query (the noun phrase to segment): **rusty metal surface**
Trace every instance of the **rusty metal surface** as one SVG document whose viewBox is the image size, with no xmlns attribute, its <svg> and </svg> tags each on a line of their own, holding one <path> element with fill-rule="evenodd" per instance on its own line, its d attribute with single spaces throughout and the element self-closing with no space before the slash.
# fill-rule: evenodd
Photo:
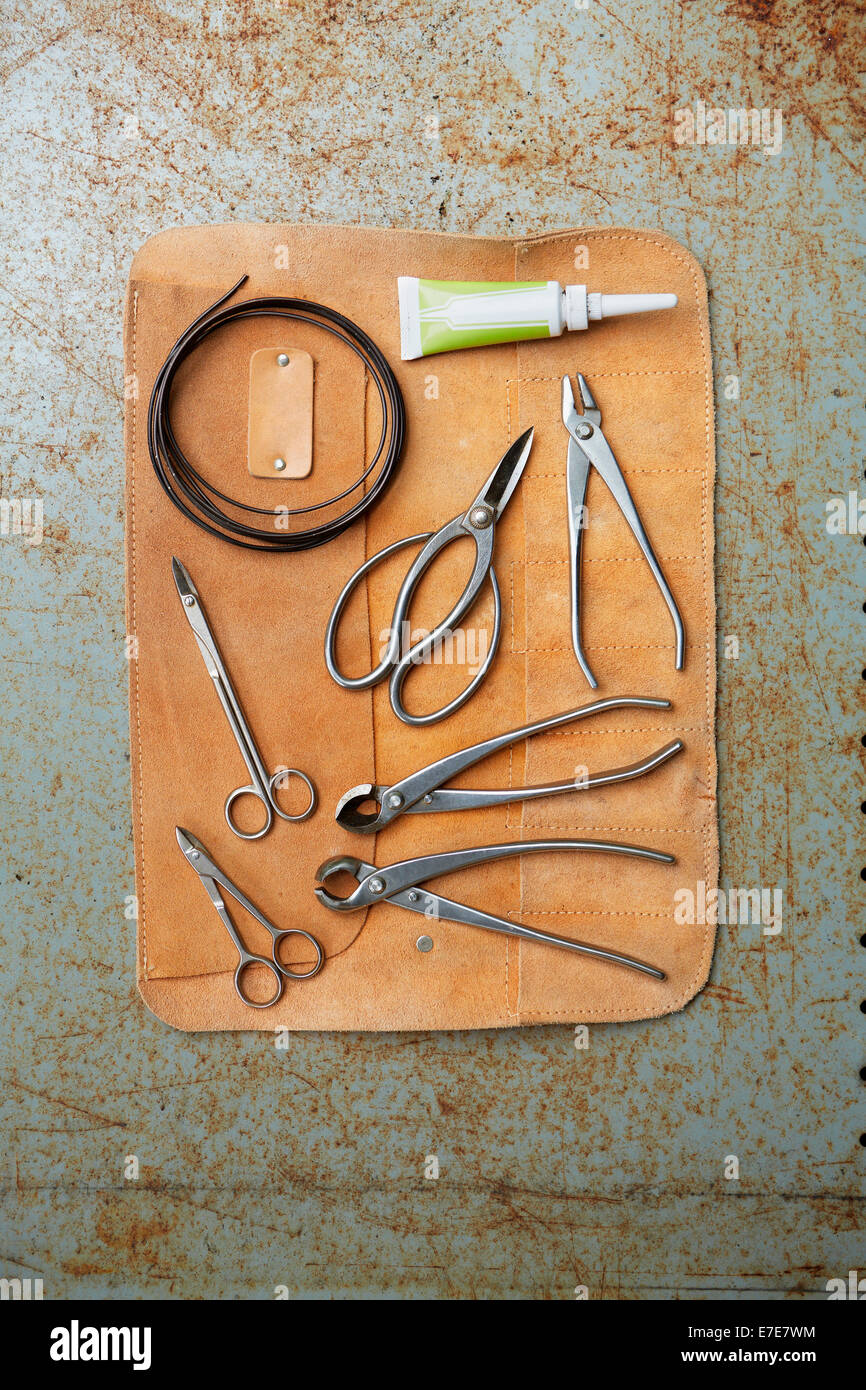
<svg viewBox="0 0 866 1390">
<path fill-rule="evenodd" d="M 866 1266 L 863 1226 L 866 1036 L 861 865 L 863 580 L 861 536 L 831 530 L 826 501 L 861 491 L 862 368 L 853 358 L 854 221 L 862 203 L 857 6 L 777 0 L 383 4 L 66 3 L 32 7 L 3 0 L 1 138 L 4 152 L 1 497 L 43 500 L 45 536 L 0 535 L 4 862 L 1 880 L 3 1131 L 1 1276 L 43 1278 L 45 1296 L 273 1297 L 276 1285 L 303 1297 L 571 1297 L 580 1285 L 594 1298 L 826 1297 L 826 1280 Z M 782 930 L 767 935 L 759 922 L 722 928 L 710 987 L 681 1015 L 641 1025 L 591 1027 L 585 1051 L 559 1026 L 467 1035 L 298 1035 L 281 1051 L 267 1035 L 180 1035 L 148 1015 L 135 992 L 128 773 L 122 571 L 122 297 L 131 254 L 149 234 L 170 224 L 269 219 L 354 221 L 509 235 L 601 222 L 663 227 L 698 254 L 710 278 L 717 383 L 722 885 L 783 890 Z M 677 144 L 675 112 L 706 107 L 764 109 L 782 114 L 781 145 Z"/>
</svg>

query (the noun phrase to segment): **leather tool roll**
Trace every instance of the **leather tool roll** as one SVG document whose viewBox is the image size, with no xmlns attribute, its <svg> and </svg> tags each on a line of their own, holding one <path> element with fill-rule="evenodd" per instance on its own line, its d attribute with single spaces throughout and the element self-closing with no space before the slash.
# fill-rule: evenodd
<svg viewBox="0 0 866 1390">
<path fill-rule="evenodd" d="M 604 228 L 515 241 L 348 227 L 241 225 L 173 230 L 150 238 L 133 260 L 125 318 L 127 505 L 126 517 L 131 746 L 140 992 L 153 1013 L 182 1029 L 453 1029 L 645 1018 L 681 1009 L 707 981 L 715 928 L 676 920 L 676 892 L 717 885 L 712 373 L 705 282 L 694 257 L 661 233 Z M 238 296 L 286 295 L 322 302 L 353 318 L 385 351 L 405 396 L 409 432 L 402 463 L 376 507 L 335 542 L 298 554 L 250 554 L 204 534 L 170 504 L 150 467 L 146 434 L 147 403 L 158 368 L 186 325 L 245 272 L 250 278 Z M 465 507 L 512 439 L 531 424 L 536 438 L 524 477 L 498 526 L 494 562 L 505 603 L 501 647 L 486 680 L 468 705 L 440 724 L 410 730 L 391 713 L 386 683 L 368 692 L 341 690 L 325 672 L 322 636 L 340 587 L 363 560 L 393 540 L 438 526 Z M 179 372 L 171 413 L 180 443 L 200 471 L 225 493 L 256 505 L 297 507 L 331 495 L 358 476 L 378 418 L 362 364 L 347 348 L 303 324 L 260 319 L 232 325 L 209 338 Z M 637 956 L 668 973 L 664 983 L 564 951 L 442 921 L 430 923 L 387 902 L 357 914 L 331 913 L 313 897 L 315 868 L 330 855 L 352 854 L 382 866 L 421 853 L 544 836 L 621 840 L 675 853 L 676 867 L 591 853 L 537 855 L 467 870 L 431 885 L 435 891 L 506 917 Z M 582 280 L 605 293 L 675 291 L 676 310 L 604 321 L 554 340 L 463 350 L 401 363 L 396 281 L 399 274 L 451 280 Z M 333 811 L 341 794 L 358 782 L 390 783 L 455 749 L 601 696 L 669 697 L 672 711 L 621 710 L 531 739 L 470 769 L 459 786 L 527 785 L 622 766 L 681 736 L 685 752 L 634 782 L 471 812 L 403 816 L 376 837 L 350 835 L 335 824 Z M 567 435 L 560 418 L 560 377 L 583 371 L 602 409 L 603 423 L 686 623 L 686 669 L 676 673 L 670 616 L 631 534 L 598 475 L 590 475 L 584 561 L 584 637 L 600 688 L 591 692 L 571 650 L 565 472 Z M 278 822 L 260 841 L 242 842 L 222 817 L 226 794 L 245 779 L 243 765 L 177 598 L 169 561 L 175 553 L 194 579 L 265 764 L 299 766 L 316 782 L 320 806 L 303 824 Z M 234 995 L 234 946 L 174 841 L 175 824 L 187 827 L 275 925 L 305 927 L 323 943 L 328 960 L 316 979 L 287 985 L 272 1009 L 250 1010 Z M 313 468 L 306 478 L 263 481 L 246 470 L 251 352 L 290 343 L 315 361 Z M 338 652 L 343 670 L 360 674 L 376 660 L 411 549 L 371 572 L 344 615 Z M 466 582 L 470 542 L 450 548 L 421 583 L 412 612 L 412 628 L 433 627 Z M 404 692 L 412 711 L 436 708 L 467 683 L 467 667 L 456 660 L 427 663 L 411 673 Z M 446 656 L 476 658 L 494 607 L 488 591 L 470 616 L 465 653 L 458 638 Z M 269 948 L 255 923 L 229 903 L 252 949 Z M 576 247 L 588 247 L 588 269 L 574 271 Z M 415 948 L 420 934 L 433 936 L 431 952 Z"/>
</svg>

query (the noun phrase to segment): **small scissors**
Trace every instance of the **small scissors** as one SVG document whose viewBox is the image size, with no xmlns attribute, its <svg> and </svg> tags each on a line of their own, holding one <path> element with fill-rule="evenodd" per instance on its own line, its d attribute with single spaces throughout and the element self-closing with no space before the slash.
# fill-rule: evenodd
<svg viewBox="0 0 866 1390">
<path fill-rule="evenodd" d="M 346 912 L 370 906 L 380 901 L 388 901 L 429 919 L 450 921 L 568 950 L 631 969 L 661 981 L 667 978 L 662 970 L 638 959 L 586 943 L 529 927 L 435 894 L 422 887 L 428 880 L 476 865 L 525 854 L 561 851 L 598 851 L 673 864 L 675 857 L 660 851 L 607 841 L 555 839 L 489 845 L 409 859 L 381 868 L 354 857 L 338 856 L 325 861 L 316 872 L 319 885 L 314 891 L 319 901 L 333 911 Z M 324 886 L 329 878 L 340 873 L 347 873 L 358 880 L 358 885 L 346 899 L 335 896 Z M 430 950 L 429 944 L 419 945 L 419 949 Z"/>
<path fill-rule="evenodd" d="M 501 602 L 499 586 L 492 566 L 495 526 L 510 499 L 527 463 L 534 436 L 530 427 L 509 448 L 467 510 L 433 532 L 420 533 L 392 543 L 370 558 L 354 573 L 338 597 L 328 622 L 325 640 L 325 661 L 330 675 L 344 689 L 367 690 L 389 677 L 390 702 L 396 716 L 408 725 L 421 726 L 436 723 L 462 707 L 482 681 L 496 653 L 501 629 Z M 494 623 L 490 647 L 478 671 L 466 689 L 440 709 L 428 715 L 411 715 L 402 703 L 402 687 L 412 666 L 422 661 L 467 615 L 488 575 L 494 592 Z M 346 676 L 337 668 L 335 650 L 337 628 L 348 599 L 360 581 L 375 566 L 400 549 L 417 542 L 426 542 L 405 576 L 395 604 L 387 649 L 380 664 L 367 674 L 356 678 Z M 407 614 L 417 584 L 436 556 L 453 541 L 469 535 L 475 542 L 476 556 L 471 576 L 450 613 L 433 631 L 400 654 Z"/>
<path fill-rule="evenodd" d="M 595 689 L 598 685 L 584 653 L 581 636 L 581 618 L 580 571 L 584 531 L 585 502 L 590 468 L 595 467 L 604 480 L 637 541 L 668 607 L 675 629 L 676 650 L 675 667 L 681 671 L 684 660 L 684 627 L 677 605 L 661 569 L 639 516 L 624 475 L 601 428 L 602 415 L 584 376 L 578 372 L 577 379 L 584 413 L 578 413 L 569 376 L 562 377 L 562 419 L 569 435 L 567 459 L 567 489 L 571 576 L 571 611 L 572 641 L 576 657 L 591 687 Z"/>
<path fill-rule="evenodd" d="M 177 841 L 184 855 L 198 875 L 220 918 L 239 953 L 239 961 L 234 974 L 234 987 L 242 1002 L 253 1008 L 267 1008 L 276 1003 L 282 995 L 285 979 L 304 980 L 313 978 L 321 969 L 325 959 L 321 944 L 308 932 L 295 928 L 280 930 L 273 926 L 246 896 L 226 876 L 213 862 L 201 842 L 189 832 L 176 826 Z M 272 938 L 272 956 L 268 957 L 252 953 L 244 945 L 226 907 L 219 886 L 234 897 L 238 903 L 268 931 Z M 294 936 L 303 937 L 316 951 L 316 961 L 312 968 L 304 972 L 293 970 L 279 959 L 280 948 L 285 940 Z M 242 978 L 250 966 L 261 966 L 272 976 L 276 986 L 273 995 L 264 1001 L 255 1000 L 243 991 Z"/>
<path fill-rule="evenodd" d="M 272 825 L 274 814 L 287 821 L 301 821 L 307 819 L 315 809 L 317 801 L 315 787 L 308 776 L 297 768 L 280 768 L 269 778 L 221 657 L 217 644 L 206 618 L 198 593 L 188 572 L 179 560 L 172 558 L 172 571 L 183 609 L 191 627 L 251 779 L 251 784 L 236 788 L 227 797 L 224 808 L 226 820 L 231 830 L 241 839 L 254 840 L 265 835 Z M 310 804 L 299 814 L 291 815 L 280 808 L 273 792 L 291 776 L 296 776 L 306 784 L 310 794 Z M 263 804 L 266 816 L 265 824 L 257 831 L 245 832 L 232 820 L 231 810 L 236 800 L 243 795 L 251 795 Z"/>
</svg>

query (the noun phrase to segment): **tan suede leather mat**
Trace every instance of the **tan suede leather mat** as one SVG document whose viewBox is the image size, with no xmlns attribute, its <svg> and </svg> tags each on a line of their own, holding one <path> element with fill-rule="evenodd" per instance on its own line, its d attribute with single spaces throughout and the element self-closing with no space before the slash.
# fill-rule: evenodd
<svg viewBox="0 0 866 1390">
<path fill-rule="evenodd" d="M 712 373 L 705 283 L 699 266 L 684 248 L 660 233 L 605 228 L 513 241 L 349 227 L 242 225 L 172 230 L 149 239 L 132 263 L 126 314 L 127 563 L 133 811 L 138 911 L 138 980 L 143 999 L 159 1017 L 182 1029 L 465 1029 L 551 1022 L 640 1019 L 680 1009 L 704 985 L 712 959 L 713 927 L 675 921 L 676 890 L 717 883 Z M 349 316 L 373 337 L 393 366 L 405 396 L 409 432 L 400 471 L 373 511 L 334 543 L 299 554 L 252 554 L 210 537 L 182 516 L 160 489 L 147 453 L 147 406 L 156 373 L 183 328 L 245 272 L 250 278 L 237 297 L 284 294 L 319 301 Z M 386 684 L 366 693 L 339 689 L 324 669 L 323 634 L 335 596 L 362 560 L 395 539 L 437 527 L 466 507 L 512 439 L 531 424 L 536 436 L 528 467 L 497 529 L 495 560 L 504 602 L 502 645 L 484 684 L 463 709 L 438 725 L 410 730 L 391 712 Z M 326 334 L 295 323 L 258 318 L 214 333 L 180 371 L 171 414 L 181 443 L 203 474 L 227 494 L 263 506 L 301 506 L 330 495 L 358 475 L 378 416 L 360 361 Z M 621 711 L 534 738 L 473 768 L 457 784 L 488 787 L 554 781 L 635 761 L 678 736 L 686 751 L 648 776 L 623 784 L 472 812 L 402 816 L 375 838 L 347 835 L 333 820 L 338 797 L 358 782 L 392 783 L 446 752 L 594 699 L 570 643 L 565 471 L 567 436 L 560 419 L 560 376 L 579 369 L 591 383 L 611 442 L 684 617 L 686 669 L 676 673 L 671 619 L 634 540 L 597 473 L 590 475 L 584 565 L 585 644 L 603 696 L 639 695 L 671 698 L 672 711 Z M 424 919 L 386 902 L 359 914 L 333 914 L 313 897 L 314 869 L 328 856 L 347 852 L 383 866 L 411 855 L 508 840 L 571 837 L 620 840 L 672 852 L 675 867 L 587 852 L 529 855 L 438 879 L 434 890 L 517 921 L 633 954 L 667 971 L 665 983 L 589 958 L 468 927 Z M 601 322 L 556 340 L 459 351 L 401 363 L 396 280 L 399 274 L 454 280 L 553 279 L 611 293 L 675 291 L 676 310 Z M 298 765 L 318 785 L 319 810 L 300 825 L 279 822 L 256 843 L 236 839 L 222 817 L 225 795 L 248 778 L 177 597 L 170 566 L 174 553 L 190 570 L 267 767 Z M 260 1012 L 244 1006 L 233 992 L 234 947 L 174 838 L 177 823 L 198 835 L 222 869 L 276 925 L 308 928 L 329 957 L 316 979 L 287 985 L 278 1004 Z M 306 349 L 315 361 L 313 468 L 303 479 L 254 479 L 246 465 L 249 362 L 253 350 Z M 344 615 L 339 653 L 343 669 L 359 675 L 377 655 L 412 550 L 404 550 L 373 572 Z M 441 555 L 416 595 L 412 627 L 433 627 L 466 581 L 470 541 Z M 432 710 L 467 682 L 466 666 L 433 662 L 414 670 L 404 690 L 410 709 Z M 229 898 L 228 907 L 253 950 L 268 951 L 267 935 Z M 468 655 L 493 609 L 487 590 L 469 621 Z M 435 940 L 427 954 L 415 947 L 422 932 Z"/>
</svg>

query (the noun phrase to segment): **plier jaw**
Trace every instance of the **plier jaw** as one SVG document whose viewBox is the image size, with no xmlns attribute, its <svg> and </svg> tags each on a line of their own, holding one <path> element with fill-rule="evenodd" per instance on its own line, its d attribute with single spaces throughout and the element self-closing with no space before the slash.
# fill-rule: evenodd
<svg viewBox="0 0 866 1390">
<path fill-rule="evenodd" d="M 374 893 L 365 892 L 370 876 L 378 873 L 377 867 L 353 856 L 335 856 L 325 861 L 317 870 L 315 876 L 318 885 L 314 889 L 315 896 L 322 905 L 339 912 L 350 912 L 369 905 L 375 898 L 375 887 L 377 880 L 373 880 Z M 344 873 L 357 880 L 357 886 L 344 898 L 330 892 L 324 885 L 331 878 Z"/>
<path fill-rule="evenodd" d="M 567 375 L 562 378 L 562 420 L 569 434 L 578 445 L 592 434 L 584 429 L 587 424 L 600 428 L 601 422 L 601 413 L 584 376 L 577 372 L 577 378 L 583 413 L 578 412 L 570 379 Z M 581 423 L 585 427 L 581 432 Z"/>
<path fill-rule="evenodd" d="M 370 833 L 383 828 L 396 816 L 403 807 L 403 799 L 398 796 L 396 804 L 387 808 L 384 801 L 388 788 L 367 783 L 358 785 L 350 789 L 340 798 L 335 811 L 335 820 L 347 830 L 362 833 Z M 375 811 L 365 811 L 360 808 L 372 801 L 375 805 Z"/>
</svg>

